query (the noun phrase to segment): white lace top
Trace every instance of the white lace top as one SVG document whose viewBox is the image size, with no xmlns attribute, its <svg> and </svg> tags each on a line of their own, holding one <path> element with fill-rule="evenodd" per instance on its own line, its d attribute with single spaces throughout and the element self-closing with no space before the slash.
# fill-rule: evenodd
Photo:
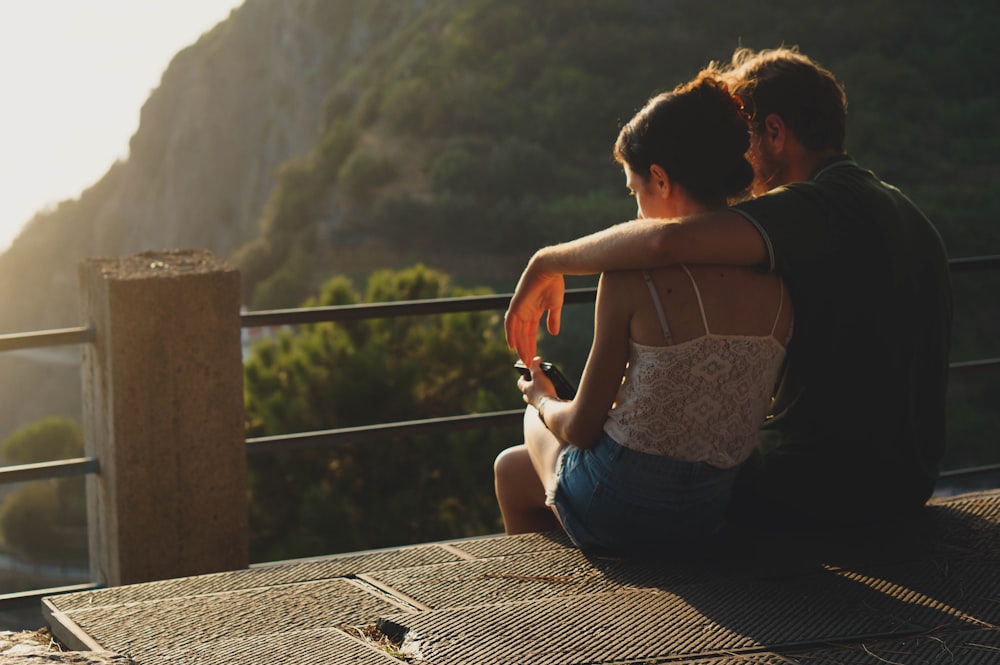
<svg viewBox="0 0 1000 665">
<path fill-rule="evenodd" d="M 771 334 L 766 336 L 722 335 L 710 332 L 697 283 L 686 266 L 682 266 L 693 284 L 705 329 L 705 335 L 674 345 L 659 296 L 649 274 L 645 274 L 668 346 L 648 346 L 630 340 L 630 357 L 621 388 L 603 430 L 622 446 L 648 453 L 669 456 L 686 461 L 705 462 L 719 468 L 731 468 L 746 460 L 758 444 L 758 433 L 767 413 L 786 350 L 773 335 L 781 312 L 781 300 Z"/>
</svg>

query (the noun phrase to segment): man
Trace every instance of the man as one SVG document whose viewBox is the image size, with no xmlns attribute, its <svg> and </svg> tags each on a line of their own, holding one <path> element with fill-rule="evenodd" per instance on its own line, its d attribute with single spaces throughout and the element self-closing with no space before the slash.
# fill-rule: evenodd
<svg viewBox="0 0 1000 665">
<path fill-rule="evenodd" d="M 945 405 L 952 304 L 947 258 L 940 236 L 920 210 L 899 191 L 862 169 L 845 153 L 846 97 L 832 74 L 792 48 L 754 52 L 740 48 L 723 73 L 748 117 L 752 143 L 747 155 L 755 170 L 754 198 L 719 213 L 669 220 L 633 220 L 580 239 L 537 251 L 520 278 L 505 319 L 508 342 L 527 363 L 534 356 L 538 324 L 546 310 L 549 333 L 558 334 L 564 286 L 562 276 L 686 263 L 757 265 L 782 273 L 795 304 L 795 330 L 771 413 L 762 429 L 759 453 L 744 469 L 733 502 L 735 518 L 787 525 L 849 523 L 887 518 L 918 509 L 932 493 L 945 443 Z"/>
</svg>

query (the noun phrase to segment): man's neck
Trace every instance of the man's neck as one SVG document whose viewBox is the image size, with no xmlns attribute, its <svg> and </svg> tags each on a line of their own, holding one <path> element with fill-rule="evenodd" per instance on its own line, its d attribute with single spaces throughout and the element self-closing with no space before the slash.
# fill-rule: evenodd
<svg viewBox="0 0 1000 665">
<path fill-rule="evenodd" d="M 789 182 L 800 182 L 808 180 L 818 169 L 822 164 L 834 158 L 846 156 L 843 152 L 831 149 L 820 151 L 802 151 L 798 157 L 789 163 L 789 174 L 790 178 Z"/>
</svg>

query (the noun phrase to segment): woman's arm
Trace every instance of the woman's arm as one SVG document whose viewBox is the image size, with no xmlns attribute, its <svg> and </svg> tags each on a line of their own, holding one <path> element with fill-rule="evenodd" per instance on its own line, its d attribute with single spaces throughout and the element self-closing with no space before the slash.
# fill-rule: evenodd
<svg viewBox="0 0 1000 665">
<path fill-rule="evenodd" d="M 529 402 L 537 406 L 542 402 L 540 410 L 545 424 L 554 435 L 561 440 L 579 447 L 589 448 L 599 440 L 608 413 L 615 400 L 628 359 L 629 328 L 633 307 L 629 292 L 637 287 L 635 273 L 613 273 L 602 275 L 599 286 L 595 314 L 595 332 L 593 342 L 576 397 L 568 402 L 554 399 L 554 391 L 548 381 L 535 380 L 542 372 L 534 367 L 532 383 L 526 385 Z"/>
<path fill-rule="evenodd" d="M 764 241 L 754 226 L 740 215 L 729 210 L 720 210 L 694 216 L 676 219 L 640 219 L 626 222 L 575 240 L 541 249 L 533 255 L 519 280 L 505 316 L 505 330 L 508 344 L 527 364 L 535 354 L 538 328 L 543 315 L 548 312 L 547 329 L 550 334 L 558 334 L 564 293 L 563 274 L 590 274 L 620 270 L 650 269 L 678 263 L 712 263 L 736 265 L 762 265 L 768 258 Z"/>
</svg>

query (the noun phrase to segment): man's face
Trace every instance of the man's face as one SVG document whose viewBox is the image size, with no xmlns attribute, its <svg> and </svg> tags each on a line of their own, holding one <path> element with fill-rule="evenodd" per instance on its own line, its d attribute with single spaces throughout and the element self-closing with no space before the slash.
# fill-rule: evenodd
<svg viewBox="0 0 1000 665">
<path fill-rule="evenodd" d="M 770 143 L 757 128 L 752 128 L 750 134 L 750 143 L 746 156 L 753 169 L 755 176 L 749 192 L 754 196 L 758 196 L 772 189 L 788 182 L 787 168 L 783 161 L 773 150 Z"/>
</svg>

